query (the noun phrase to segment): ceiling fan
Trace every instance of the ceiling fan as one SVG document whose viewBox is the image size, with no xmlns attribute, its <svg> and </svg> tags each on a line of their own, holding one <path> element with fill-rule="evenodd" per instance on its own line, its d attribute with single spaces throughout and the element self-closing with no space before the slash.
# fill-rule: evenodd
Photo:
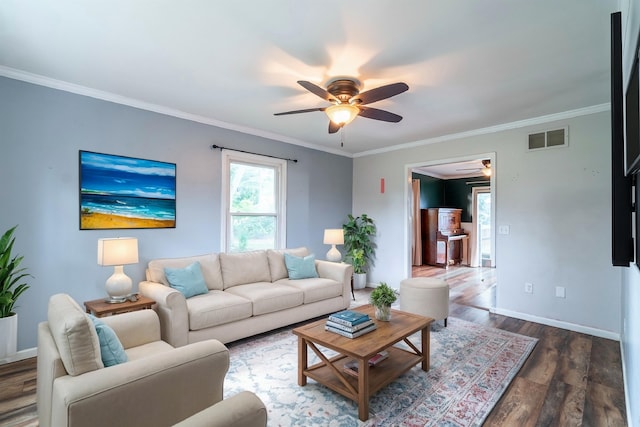
<svg viewBox="0 0 640 427">
<path fill-rule="evenodd" d="M 360 93 L 361 84 L 359 80 L 351 77 L 336 77 L 327 83 L 326 90 L 311 82 L 302 80 L 297 82 L 304 88 L 323 99 L 334 104 L 330 106 L 275 113 L 276 116 L 321 111 L 325 112 L 329 118 L 329 134 L 334 133 L 353 120 L 357 115 L 371 119 L 397 123 L 402 120 L 401 116 L 384 110 L 363 106 L 371 103 L 392 97 L 408 90 L 408 85 L 401 82 L 390 84 L 376 88 Z"/>
<path fill-rule="evenodd" d="M 459 171 L 471 170 L 476 171 L 481 171 L 483 175 L 487 176 L 491 176 L 492 172 L 491 167 L 491 161 L 487 159 L 483 160 L 482 159 L 482 163 L 483 167 L 472 168 L 468 168 L 456 169 Z"/>
</svg>

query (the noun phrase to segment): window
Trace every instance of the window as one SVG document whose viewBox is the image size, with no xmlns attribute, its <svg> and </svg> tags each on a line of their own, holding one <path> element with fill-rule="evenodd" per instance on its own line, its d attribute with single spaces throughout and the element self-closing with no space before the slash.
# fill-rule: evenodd
<svg viewBox="0 0 640 427">
<path fill-rule="evenodd" d="M 222 246 L 226 252 L 238 252 L 274 248 L 284 248 L 286 244 L 285 221 L 286 199 L 286 161 L 255 155 L 226 151 L 222 151 L 222 181 L 223 197 Z"/>
</svg>

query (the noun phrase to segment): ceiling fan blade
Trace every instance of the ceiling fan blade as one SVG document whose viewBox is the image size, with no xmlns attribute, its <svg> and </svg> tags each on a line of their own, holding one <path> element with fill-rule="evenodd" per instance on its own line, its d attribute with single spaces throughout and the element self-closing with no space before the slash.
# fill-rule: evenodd
<svg viewBox="0 0 640 427">
<path fill-rule="evenodd" d="M 383 110 L 374 108 L 368 107 L 359 106 L 360 111 L 358 115 L 366 118 L 396 123 L 402 121 L 402 116 Z"/>
<path fill-rule="evenodd" d="M 342 126 L 334 123 L 335 122 L 329 121 L 329 125 L 328 130 L 329 134 L 332 134 L 337 132 Z"/>
<path fill-rule="evenodd" d="M 323 111 L 327 108 L 309 108 L 311 109 L 296 110 L 284 112 L 276 113 L 274 113 L 275 116 L 304 113 L 319 111 Z"/>
<path fill-rule="evenodd" d="M 306 81 L 297 81 L 297 83 L 312 93 L 328 101 L 338 101 L 332 94 L 328 92 L 324 89 L 310 82 Z"/>
<path fill-rule="evenodd" d="M 366 91 L 355 96 L 354 99 L 358 99 L 361 100 L 361 104 L 368 104 L 391 97 L 399 94 L 408 90 L 409 89 L 408 84 L 401 82 L 383 86 Z"/>
</svg>

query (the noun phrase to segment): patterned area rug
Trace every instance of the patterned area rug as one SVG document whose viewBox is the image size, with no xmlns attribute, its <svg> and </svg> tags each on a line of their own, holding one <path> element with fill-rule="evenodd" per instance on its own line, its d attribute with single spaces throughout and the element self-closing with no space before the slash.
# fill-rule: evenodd
<svg viewBox="0 0 640 427">
<path fill-rule="evenodd" d="M 225 397 L 243 390 L 253 391 L 262 399 L 268 410 L 268 426 L 480 426 L 536 345 L 536 339 L 468 322 L 454 318 L 449 318 L 448 328 L 438 324 L 432 324 L 431 341 L 431 370 L 424 373 L 418 365 L 370 398 L 370 419 L 365 422 L 359 421 L 356 403 L 309 379 L 305 387 L 297 386 L 297 338 L 287 329 L 229 345 L 231 365 L 225 381 Z M 416 334 L 410 339 L 419 349 L 420 335 Z M 317 363 L 317 357 L 309 350 L 309 363 Z M 377 369 L 384 369 L 385 360 Z"/>
</svg>

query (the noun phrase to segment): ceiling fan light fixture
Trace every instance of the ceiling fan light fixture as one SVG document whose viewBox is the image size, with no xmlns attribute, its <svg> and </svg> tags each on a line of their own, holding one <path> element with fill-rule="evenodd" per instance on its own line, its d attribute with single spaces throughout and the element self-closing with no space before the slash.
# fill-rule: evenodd
<svg viewBox="0 0 640 427">
<path fill-rule="evenodd" d="M 353 121 L 360 111 L 358 107 L 354 105 L 348 104 L 337 104 L 326 108 L 325 112 L 331 121 L 337 125 L 343 126 L 348 124 Z"/>
</svg>

